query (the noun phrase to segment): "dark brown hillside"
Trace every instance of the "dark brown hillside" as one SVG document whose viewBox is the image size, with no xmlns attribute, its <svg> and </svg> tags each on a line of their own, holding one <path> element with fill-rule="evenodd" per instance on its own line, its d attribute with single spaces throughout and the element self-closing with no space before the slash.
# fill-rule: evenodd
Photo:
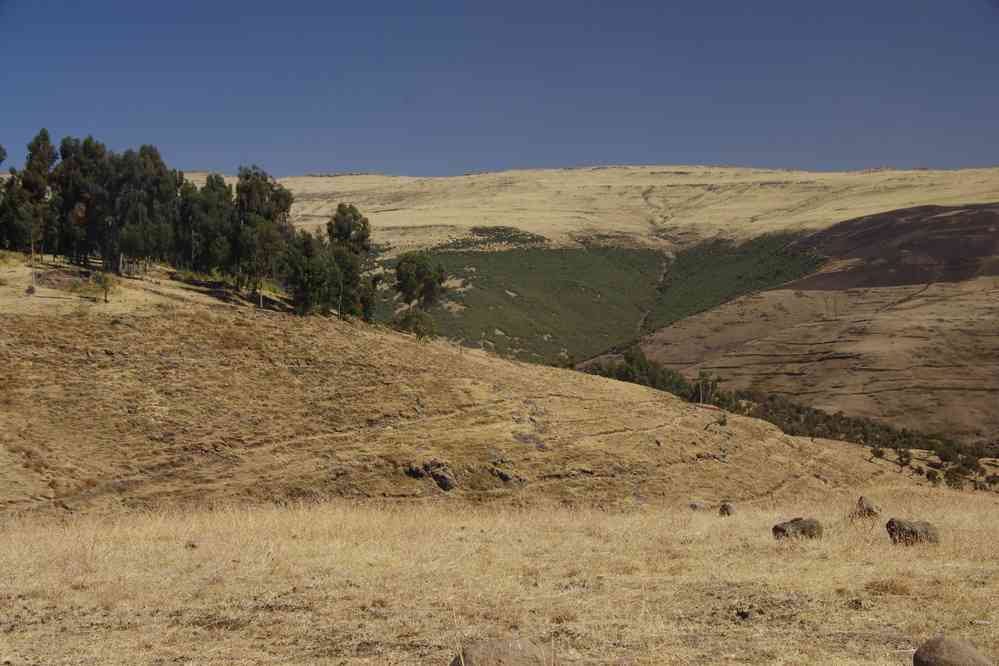
<svg viewBox="0 0 999 666">
<path fill-rule="evenodd" d="M 832 290 L 898 286 L 939 282 L 958 282 L 978 277 L 999 275 L 999 204 L 953 207 L 926 206 L 859 218 L 838 224 L 810 236 L 800 242 L 801 247 L 834 259 L 833 269 L 811 275 L 792 284 L 794 288 Z"/>
</svg>

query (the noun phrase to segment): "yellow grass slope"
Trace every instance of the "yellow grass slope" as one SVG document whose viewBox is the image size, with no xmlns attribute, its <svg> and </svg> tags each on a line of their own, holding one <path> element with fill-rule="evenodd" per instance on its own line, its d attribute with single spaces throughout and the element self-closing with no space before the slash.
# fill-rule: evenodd
<svg viewBox="0 0 999 666">
<path fill-rule="evenodd" d="M 832 488 L 858 487 L 888 472 L 889 464 L 870 462 L 864 449 L 847 444 L 789 438 L 770 425 L 687 404 L 660 392 L 573 372 L 510 362 L 443 343 L 427 343 L 366 325 L 254 312 L 243 308 L 164 303 L 112 315 L 101 302 L 69 313 L 31 311 L 1 316 L 0 341 L 0 508 L 7 511 L 33 510 L 78 511 L 326 497 L 548 501 L 590 504 L 677 504 L 693 499 L 753 502 L 785 497 L 818 497 Z M 441 465 L 457 486 L 446 493 L 430 475 L 419 479 L 410 466 Z"/>
<path fill-rule="evenodd" d="M 816 172 L 728 167 L 684 166 L 618 166 L 512 171 L 429 178 L 364 175 L 288 177 L 280 181 L 296 195 L 292 214 L 296 223 L 307 227 L 326 222 L 339 202 L 355 203 L 372 219 L 374 239 L 402 247 L 434 244 L 465 235 L 475 225 L 511 225 L 564 244 L 609 234 L 618 243 L 658 244 L 708 237 L 748 238 L 772 231 L 825 228 L 837 222 L 883 211 L 920 205 L 985 203 L 999 200 L 999 168 L 942 171 L 885 169 L 847 172 Z M 188 174 L 196 183 L 204 180 L 204 174 Z"/>
</svg>

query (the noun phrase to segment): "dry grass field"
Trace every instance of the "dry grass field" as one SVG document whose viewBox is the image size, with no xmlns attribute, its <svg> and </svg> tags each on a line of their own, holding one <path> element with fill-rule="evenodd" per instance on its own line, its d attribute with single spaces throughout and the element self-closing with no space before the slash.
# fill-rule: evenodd
<svg viewBox="0 0 999 666">
<path fill-rule="evenodd" d="M 318 318 L 302 318 L 226 304 L 196 292 L 189 300 L 165 298 L 167 286 L 152 280 L 131 280 L 110 304 L 9 295 L 0 336 L 0 510 L 19 512 L 110 512 L 123 509 L 264 502 L 311 497 L 391 498 L 429 500 L 449 497 L 506 503 L 558 502 L 604 506 L 681 503 L 695 496 L 708 501 L 820 496 L 827 488 L 850 487 L 890 473 L 890 465 L 869 462 L 865 449 L 850 445 L 789 437 L 768 424 L 689 404 L 665 393 L 564 370 L 513 362 L 443 342 L 426 343 L 373 326 Z M 430 474 L 414 475 L 412 467 L 440 467 L 456 484 L 446 493 Z M 52 304 L 48 311 L 16 306 L 23 300 Z"/>
<path fill-rule="evenodd" d="M 523 509 L 476 507 L 461 503 L 379 506 L 341 502 L 269 508 L 144 513 L 60 521 L 4 520 L 0 552 L 0 659 L 16 664 L 447 664 L 459 644 L 474 638 L 517 634 L 553 648 L 562 664 L 764 664 L 907 665 L 917 644 L 940 632 L 966 637 L 991 654 L 999 654 L 999 564 L 995 496 L 924 489 L 886 482 L 871 491 L 889 515 L 920 516 L 940 525 L 942 542 L 939 546 L 891 547 L 881 523 L 850 523 L 846 514 L 860 489 L 829 492 L 819 501 L 784 500 L 741 507 L 733 518 L 655 506 L 619 511 L 541 507 Z M 804 543 L 776 543 L 769 533 L 772 523 L 795 515 L 815 515 L 825 523 L 825 539 Z"/>
<path fill-rule="evenodd" d="M 770 424 L 683 402 L 665 393 L 565 370 L 514 362 L 445 342 L 424 342 L 375 326 L 251 309 L 238 298 L 171 280 L 164 271 L 122 281 L 107 305 L 56 263 L 43 266 L 35 296 L 24 295 L 31 278 L 21 259 L 5 256 L 0 264 L 0 643 L 0 664 L 447 664 L 459 645 L 473 638 L 519 634 L 551 648 L 562 664 L 906 664 L 920 641 L 941 632 L 965 637 L 999 655 L 996 494 L 942 490 L 853 444 L 786 436 Z M 853 523 L 846 516 L 860 492 L 874 497 L 890 516 L 929 519 L 941 527 L 941 545 L 893 548 L 880 524 Z M 825 522 L 824 540 L 777 544 L 769 532 L 775 521 L 811 515 Z M 955 302 L 955 293 L 902 294 L 914 309 L 926 298 Z M 737 502 L 736 516 L 721 519 L 714 509 L 725 498 Z M 712 511 L 691 512 L 686 503 L 702 499 Z"/>
<path fill-rule="evenodd" d="M 432 245 L 467 236 L 472 226 L 510 226 L 543 236 L 560 245 L 572 245 L 582 239 L 599 238 L 615 244 L 669 247 L 703 237 L 750 238 L 773 231 L 825 228 L 835 223 L 873 213 L 926 204 L 936 205 L 986 203 L 999 200 L 999 168 L 944 171 L 883 169 L 849 172 L 815 172 L 728 167 L 684 166 L 615 166 L 513 171 L 432 178 L 373 175 L 303 176 L 280 179 L 296 196 L 292 214 L 295 223 L 308 227 L 326 223 L 339 202 L 355 203 L 372 221 L 374 240 L 401 248 Z M 192 173 L 187 177 L 200 184 L 206 174 Z"/>
</svg>

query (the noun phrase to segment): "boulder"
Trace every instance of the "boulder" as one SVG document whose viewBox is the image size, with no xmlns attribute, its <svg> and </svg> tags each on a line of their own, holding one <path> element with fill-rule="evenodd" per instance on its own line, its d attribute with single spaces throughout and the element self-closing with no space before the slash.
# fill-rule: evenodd
<svg viewBox="0 0 999 666">
<path fill-rule="evenodd" d="M 797 517 L 792 520 L 777 524 L 772 528 L 772 532 L 775 539 L 780 540 L 788 538 L 821 538 L 823 534 L 823 529 L 821 524 L 817 519 Z"/>
<path fill-rule="evenodd" d="M 735 506 L 731 502 L 725 501 L 721 503 L 718 512 L 720 516 L 726 517 L 734 515 L 735 511 Z"/>
<path fill-rule="evenodd" d="M 881 508 L 865 496 L 860 496 L 851 514 L 851 518 L 856 519 L 874 519 L 881 515 Z"/>
<path fill-rule="evenodd" d="M 437 485 L 442 490 L 449 491 L 456 487 L 457 483 L 446 462 L 443 462 L 433 459 L 420 464 L 412 463 L 405 469 L 405 474 L 412 478 L 421 479 L 429 476 Z"/>
<path fill-rule="evenodd" d="M 546 666 L 552 663 L 545 650 L 524 638 L 508 638 L 476 641 L 465 646 L 453 659 L 450 666 Z"/>
<path fill-rule="evenodd" d="M 688 504 L 688 508 L 693 511 L 704 511 L 708 509 L 708 505 L 703 502 L 695 500 L 696 501 L 692 501 Z"/>
<path fill-rule="evenodd" d="M 913 666 L 993 666 L 994 662 L 977 650 L 973 644 L 963 640 L 939 636 L 925 642 L 918 648 L 913 657 Z"/>
<path fill-rule="evenodd" d="M 444 468 L 438 468 L 430 471 L 431 476 L 441 490 L 446 491 L 450 491 L 457 485 L 452 475 Z"/>
<path fill-rule="evenodd" d="M 939 535 L 936 527 L 925 521 L 912 521 L 893 518 L 886 523 L 886 529 L 893 544 L 910 546 L 920 543 L 939 543 Z"/>
</svg>

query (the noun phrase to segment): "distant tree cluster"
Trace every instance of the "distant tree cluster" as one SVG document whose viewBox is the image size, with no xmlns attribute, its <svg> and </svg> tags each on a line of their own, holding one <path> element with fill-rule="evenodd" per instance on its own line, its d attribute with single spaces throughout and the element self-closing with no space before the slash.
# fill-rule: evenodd
<svg viewBox="0 0 999 666">
<path fill-rule="evenodd" d="M 434 264 L 426 252 L 409 252 L 399 257 L 395 269 L 395 287 L 406 306 L 393 320 L 392 324 L 395 329 L 415 334 L 420 339 L 436 334 L 435 322 L 426 311 L 441 300 L 445 291 L 446 272 L 442 264 Z"/>
<path fill-rule="evenodd" d="M 370 261 L 370 223 L 354 205 L 340 204 L 326 227 L 325 235 L 303 231 L 294 236 L 287 249 L 285 268 L 285 281 L 298 311 L 303 314 L 335 310 L 341 314 L 356 314 L 370 320 L 373 314 L 377 279 L 363 277 Z"/>
<path fill-rule="evenodd" d="M 293 234 L 288 219 L 292 201 L 291 193 L 258 167 L 241 167 L 235 191 L 219 175 L 212 175 L 200 189 L 165 164 L 157 148 L 149 145 L 116 153 L 94 138 L 65 137 L 56 151 L 48 132 L 44 129 L 30 142 L 23 170 L 10 169 L 0 202 L 0 248 L 61 255 L 80 265 L 97 256 L 105 269 L 119 274 L 134 270 L 138 265 L 156 260 L 199 271 L 222 271 L 236 278 L 239 284 L 257 284 L 263 275 L 274 275 L 283 244 Z"/>
<path fill-rule="evenodd" d="M 371 232 L 369 220 L 353 205 L 340 204 L 321 235 L 295 231 L 289 220 L 293 194 L 258 166 L 240 167 L 235 189 L 219 174 L 210 174 L 201 188 L 186 180 L 182 172 L 169 168 L 154 145 L 116 153 L 94 138 L 65 137 L 56 151 L 47 130 L 42 129 L 28 146 L 24 169 L 11 169 L 0 190 L 0 249 L 57 255 L 82 266 L 98 260 L 102 270 L 119 274 L 134 272 L 154 261 L 200 273 L 231 277 L 237 289 L 248 288 L 262 298 L 261 286 L 268 278 L 285 286 L 298 313 L 336 312 L 372 318 L 377 280 L 363 277 L 371 267 Z M 415 289 L 421 304 L 436 301 L 443 283 L 442 272 L 429 272 L 417 261 L 412 276 L 407 267 L 401 291 L 408 296 Z M 0 146 L 0 163 L 7 157 Z"/>
<path fill-rule="evenodd" d="M 980 459 L 990 453 L 985 446 L 961 444 L 948 437 L 895 428 L 867 418 L 847 416 L 841 412 L 833 414 L 797 403 L 781 396 L 750 391 L 726 391 L 718 389 L 723 379 L 702 371 L 696 380 L 691 382 L 678 372 L 648 359 L 639 347 L 635 346 L 625 351 L 621 360 L 592 366 L 586 372 L 648 386 L 674 394 L 688 401 L 711 404 L 726 410 L 770 422 L 787 434 L 840 440 L 870 446 L 875 457 L 883 457 L 886 449 L 894 449 L 896 462 L 903 468 L 912 463 L 911 449 L 933 450 L 945 469 L 944 480 L 951 485 L 960 485 L 964 479 L 984 474 Z M 931 469 L 930 481 L 938 479 L 940 474 Z M 993 481 L 999 485 L 999 476 Z"/>
</svg>

